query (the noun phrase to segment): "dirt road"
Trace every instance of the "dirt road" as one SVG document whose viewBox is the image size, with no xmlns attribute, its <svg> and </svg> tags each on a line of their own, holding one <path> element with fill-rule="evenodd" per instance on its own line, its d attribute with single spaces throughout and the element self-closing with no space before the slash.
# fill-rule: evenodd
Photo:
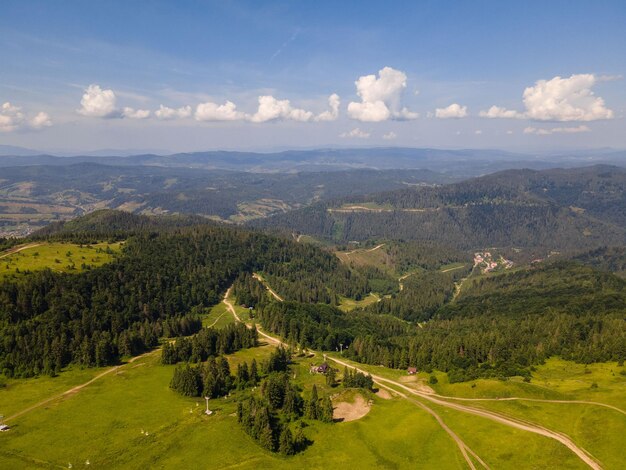
<svg viewBox="0 0 626 470">
<path fill-rule="evenodd" d="M 275 292 L 263 278 L 263 277 L 258 274 L 259 273 L 255 273 L 254 272 L 253 277 L 263 284 L 273 297 L 277 300 L 281 302 L 285 301 L 284 300 L 284 299 Z"/>
<path fill-rule="evenodd" d="M 32 243 L 28 244 L 17 247 L 12 248 L 0 254 L 0 259 L 4 258 L 24 250 L 42 245 L 42 243 Z"/>
<path fill-rule="evenodd" d="M 4 419 L 5 422 L 12 420 L 49 403 L 72 395 L 77 393 L 81 390 L 98 380 L 142 358 L 160 351 L 161 347 L 154 350 L 135 357 L 131 358 L 127 363 L 110 368 L 97 375 L 88 381 L 80 385 L 78 385 L 60 394 L 39 402 Z"/>
<path fill-rule="evenodd" d="M 490 398 L 472 398 L 460 397 L 444 396 L 435 394 L 433 395 L 445 399 L 461 401 L 476 402 L 522 401 L 523 401 L 558 404 L 580 404 L 604 407 L 618 412 L 626 416 L 626 411 L 615 406 L 603 403 L 583 400 L 559 400 L 539 399 L 520 397 Z"/>
<path fill-rule="evenodd" d="M 226 292 L 223 301 L 224 303 L 232 314 L 237 322 L 244 323 L 248 328 L 252 328 L 252 325 L 247 323 L 243 322 L 236 312 L 233 304 L 229 299 L 232 288 L 232 285 Z M 258 334 L 262 336 L 272 343 L 274 344 L 281 345 L 287 347 L 287 344 L 278 339 L 271 336 L 262 331 L 258 325 L 256 326 Z"/>
<path fill-rule="evenodd" d="M 402 389 L 418 397 L 444 407 L 479 416 L 504 425 L 540 435 L 556 440 L 572 451 L 575 455 L 591 468 L 595 470 L 602 470 L 599 462 L 585 450 L 579 447 L 565 434 L 553 431 L 540 425 L 514 418 L 491 411 L 479 409 L 447 401 L 454 398 L 415 390 L 401 383 L 382 377 L 370 374 L 375 383 L 398 394 L 398 389 L 390 388 L 386 383 Z M 487 468 L 477 455 L 470 451 L 468 447 L 439 418 L 440 424 L 453 438 L 462 450 L 462 454 L 472 469 L 476 468 L 467 455 L 468 451 Z M 354 368 L 358 371 L 367 374 L 369 373 L 339 359 L 325 356 L 324 357 L 344 366 Z M 230 289 L 226 293 L 224 301 L 236 318 L 241 321 L 236 314 L 233 305 L 227 301 Z M 422 407 L 437 418 L 436 413 L 423 403 L 416 402 Z M 258 333 L 277 342 L 283 343 L 263 333 Z M 267 289 L 271 288 L 266 284 Z"/>
<path fill-rule="evenodd" d="M 412 394 L 444 407 L 472 414 L 515 428 L 541 435 L 556 440 L 565 446 L 573 452 L 587 465 L 595 470 L 601 470 L 600 464 L 589 454 L 583 449 L 578 447 L 567 435 L 547 429 L 542 426 L 514 418 L 509 417 L 495 412 L 474 408 L 446 401 L 449 397 L 444 397 L 417 391 L 398 382 L 378 376 L 372 375 L 372 379 L 378 384 L 385 382 L 407 391 Z M 355 367 L 339 359 L 329 357 L 329 359 L 339 364 L 349 367 Z M 369 372 L 356 368 L 356 370 L 365 373 Z"/>
</svg>

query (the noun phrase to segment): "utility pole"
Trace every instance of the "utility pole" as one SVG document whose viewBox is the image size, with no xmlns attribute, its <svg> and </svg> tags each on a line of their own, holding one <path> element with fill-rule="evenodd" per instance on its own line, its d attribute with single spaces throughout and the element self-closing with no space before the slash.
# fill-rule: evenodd
<svg viewBox="0 0 626 470">
<path fill-rule="evenodd" d="M 206 403 L 206 407 L 205 414 L 207 415 L 211 415 L 213 413 L 209 408 L 208 406 L 209 398 L 208 396 L 205 396 Z"/>
</svg>

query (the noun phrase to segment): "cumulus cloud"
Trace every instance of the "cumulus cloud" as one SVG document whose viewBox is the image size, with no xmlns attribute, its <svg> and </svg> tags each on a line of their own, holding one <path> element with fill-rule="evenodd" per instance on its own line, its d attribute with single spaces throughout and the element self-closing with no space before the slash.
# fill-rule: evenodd
<svg viewBox="0 0 626 470">
<path fill-rule="evenodd" d="M 46 113 L 42 111 L 37 114 L 33 117 L 29 119 L 22 111 L 21 107 L 13 105 L 9 102 L 5 102 L 0 108 L 0 132 L 10 132 L 18 130 L 32 129 L 37 130 L 53 125 L 50 116 Z"/>
<path fill-rule="evenodd" d="M 456 103 L 454 103 L 444 108 L 437 108 L 435 111 L 435 116 L 440 119 L 459 118 L 463 118 L 467 116 L 467 106 L 462 106 Z"/>
<path fill-rule="evenodd" d="M 29 120 L 30 127 L 34 129 L 40 129 L 52 126 L 52 121 L 50 117 L 47 113 L 42 111 L 35 116 Z"/>
<path fill-rule="evenodd" d="M 480 116 L 491 118 L 526 118 L 539 121 L 555 121 L 559 122 L 580 121 L 590 121 L 606 119 L 612 119 L 614 115 L 613 111 L 607 108 L 603 99 L 595 95 L 591 88 L 599 81 L 604 81 L 604 77 L 597 77 L 592 74 L 576 74 L 566 78 L 557 76 L 549 80 L 539 80 L 534 85 L 525 89 L 523 95 L 523 101 L 526 111 L 522 112 L 510 110 L 493 105 L 489 110 L 480 112 Z"/>
<path fill-rule="evenodd" d="M 355 84 L 358 96 L 361 98 L 361 102 L 350 102 L 348 106 L 348 113 L 351 118 L 364 122 L 381 122 L 389 119 L 408 120 L 417 118 L 418 114 L 410 111 L 405 107 L 401 107 L 401 98 L 406 87 L 407 77 L 404 72 L 389 67 L 385 67 L 378 72 L 378 77 L 374 74 L 359 77 Z"/>
<path fill-rule="evenodd" d="M 192 113 L 192 110 L 190 106 L 184 106 L 176 109 L 172 108 L 162 105 L 160 105 L 159 109 L 155 111 L 155 115 L 158 119 L 163 120 L 167 120 L 182 119 L 190 117 Z"/>
<path fill-rule="evenodd" d="M 340 99 L 339 95 L 335 94 L 331 94 L 328 99 L 328 105 L 330 109 L 321 113 L 317 116 L 316 116 L 315 120 L 324 122 L 327 121 L 333 121 L 337 120 L 339 115 Z"/>
<path fill-rule="evenodd" d="M 23 113 L 21 112 L 21 108 L 13 105 L 9 102 L 5 102 L 0 109 L 0 130 L 4 132 L 10 132 L 16 130 L 21 127 L 23 123 L 25 118 Z"/>
<path fill-rule="evenodd" d="M 151 115 L 149 110 L 136 109 L 129 107 L 124 107 L 122 114 L 123 117 L 131 119 L 137 119 L 139 120 L 148 118 Z"/>
<path fill-rule="evenodd" d="M 85 116 L 106 118 L 115 117 L 119 117 L 119 112 L 116 108 L 116 96 L 112 89 L 102 89 L 98 84 L 91 84 L 86 88 L 81 100 L 81 107 L 77 112 Z"/>
<path fill-rule="evenodd" d="M 596 77 L 592 74 L 578 74 L 567 78 L 555 77 L 550 80 L 540 80 L 536 82 L 535 86 L 526 88 L 523 95 L 523 99 L 527 110 L 527 116 L 532 119 L 539 120 L 562 121 L 590 121 L 613 118 L 613 111 L 606 107 L 603 99 L 594 95 L 591 89 L 597 81 Z"/>
<path fill-rule="evenodd" d="M 237 111 L 236 106 L 232 101 L 226 101 L 225 104 L 221 105 L 211 102 L 202 103 L 197 106 L 194 116 L 197 121 L 234 121 L 243 119 L 246 115 L 244 113 Z"/>
<path fill-rule="evenodd" d="M 488 110 L 479 112 L 479 116 L 492 119 L 499 118 L 524 118 L 525 116 L 524 114 L 514 110 L 509 110 L 505 108 L 493 105 Z"/>
<path fill-rule="evenodd" d="M 340 137 L 345 138 L 369 138 L 371 133 L 363 131 L 359 128 L 354 128 L 353 130 L 340 134 Z"/>
<path fill-rule="evenodd" d="M 258 98 L 259 105 L 256 113 L 247 117 L 251 122 L 260 123 L 277 120 L 292 120 L 302 122 L 310 121 L 313 117 L 313 113 L 305 110 L 292 107 L 289 100 L 279 100 L 269 95 L 265 95 Z"/>
<path fill-rule="evenodd" d="M 397 134 L 395 132 L 391 131 L 388 133 L 383 135 L 383 139 L 386 140 L 393 140 L 397 138 Z"/>
<path fill-rule="evenodd" d="M 581 125 L 576 127 L 564 127 L 546 128 L 526 127 L 523 132 L 526 134 L 542 135 L 563 134 L 568 134 L 590 132 L 591 130 L 587 125 Z"/>
</svg>

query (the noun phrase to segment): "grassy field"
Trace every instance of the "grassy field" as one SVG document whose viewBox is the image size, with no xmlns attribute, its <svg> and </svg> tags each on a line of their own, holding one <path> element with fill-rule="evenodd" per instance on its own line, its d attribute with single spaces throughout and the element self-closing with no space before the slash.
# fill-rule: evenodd
<svg viewBox="0 0 626 470">
<path fill-rule="evenodd" d="M 57 272 L 79 272 L 89 267 L 97 267 L 111 261 L 121 248 L 122 243 L 101 243 L 90 245 L 80 245 L 68 243 L 34 243 L 20 251 L 0 253 L 0 278 L 19 275 L 25 272 L 41 270 L 48 268 Z"/>
<path fill-rule="evenodd" d="M 214 400 L 210 405 L 215 414 L 209 418 L 203 415 L 203 400 L 181 397 L 168 388 L 174 367 L 159 364 L 159 354 L 155 353 L 106 376 L 71 396 L 32 411 L 15 420 L 11 432 L 0 434 L 0 468 L 45 468 L 62 467 L 85 468 L 88 460 L 90 468 L 323 468 L 359 461 L 360 468 L 414 468 L 415 461 L 432 468 L 463 468 L 461 455 L 452 446 L 447 436 L 427 414 L 404 400 L 386 400 L 375 397 L 371 412 L 359 421 L 331 424 L 311 422 L 304 432 L 314 443 L 303 453 L 291 458 L 285 458 L 264 451 L 239 428 L 234 415 L 236 404 L 233 398 Z M 3 406 L 19 393 L 24 398 L 13 410 L 37 402 L 44 395 L 37 381 L 11 381 L 5 390 L 0 391 Z M 315 382 L 322 393 L 328 393 L 322 376 L 308 374 L 310 358 L 298 359 L 293 371 L 299 385 L 307 392 Z M 71 370 L 47 381 L 57 381 L 54 392 L 83 380 L 90 374 L 95 375 L 98 371 Z M 263 360 L 271 350 L 267 345 L 233 354 L 229 359 L 233 368 L 242 360 Z"/>
<path fill-rule="evenodd" d="M 384 272 L 394 277 L 398 276 L 395 266 L 391 257 L 387 251 L 385 245 L 384 245 L 379 248 L 375 249 L 377 247 L 367 248 L 363 248 L 346 251 L 338 251 L 334 253 L 345 265 L 352 267 L 375 267 L 380 269 Z"/>
<path fill-rule="evenodd" d="M 371 293 L 359 301 L 345 297 L 341 296 L 340 301 L 339 309 L 345 312 L 353 310 L 356 308 L 363 308 L 375 303 L 380 300 L 380 296 L 374 293 Z"/>
<path fill-rule="evenodd" d="M 533 468 L 585 468 L 583 462 L 564 446 L 552 439 L 497 423 L 489 419 L 439 405 L 422 398 L 365 394 L 372 402 L 371 411 L 358 420 L 331 424 L 310 421 L 304 431 L 313 444 L 297 456 L 284 457 L 265 451 L 240 429 L 235 418 L 237 395 L 251 392 L 233 392 L 233 396 L 211 401 L 212 417 L 203 416 L 203 399 L 182 397 L 168 389 L 174 367 L 161 365 L 158 350 L 105 375 L 78 391 L 40 406 L 10 421 L 11 431 L 0 434 L 0 468 L 100 468 L 335 468 L 342 465 L 356 465 L 360 468 L 421 468 L 456 469 L 468 467 L 456 444 L 438 423 L 419 403 L 427 405 L 491 468 L 506 469 Z M 496 412 L 528 421 L 565 434 L 599 460 L 606 469 L 623 469 L 622 449 L 626 443 L 626 414 L 593 404 L 544 402 L 528 400 L 581 400 L 598 402 L 623 408 L 626 401 L 626 377 L 615 363 L 580 365 L 554 358 L 538 367 L 530 383 L 515 379 L 505 381 L 484 379 L 451 385 L 443 373 L 407 375 L 405 371 L 362 365 L 358 367 L 422 391 L 429 386 L 442 395 L 485 401 L 459 401 L 464 405 Z M 55 378 L 10 379 L 0 391 L 0 413 L 9 416 L 93 378 L 110 369 L 87 369 L 71 368 Z M 323 362 L 318 355 L 296 357 L 292 368 L 293 378 L 306 399 L 314 383 L 322 396 L 333 395 L 335 401 L 352 401 L 354 393 L 326 386 L 324 375 L 309 374 L 310 365 Z M 232 371 L 240 362 L 266 359 L 274 347 L 262 341 L 259 347 L 241 351 L 228 357 Z M 222 302 L 211 309 L 203 318 L 204 325 L 222 328 L 235 320 Z M 236 305 L 238 316 L 248 320 L 249 310 Z M 435 385 L 426 384 L 432 374 L 439 380 Z M 520 397 L 526 400 L 502 400 L 511 397 Z"/>
<path fill-rule="evenodd" d="M 464 405 L 498 412 L 505 415 L 525 420 L 568 435 L 578 445 L 588 451 L 601 462 L 604 468 L 624 469 L 624 457 L 621 451 L 626 445 L 626 414 L 613 409 L 590 403 L 564 403 L 568 401 L 594 402 L 614 406 L 626 412 L 626 376 L 621 373 L 626 367 L 619 367 L 616 363 L 578 364 L 553 357 L 534 371 L 530 384 L 518 377 L 509 380 L 481 379 L 468 382 L 449 384 L 445 373 L 437 372 L 430 374 L 421 372 L 411 378 L 403 371 L 393 370 L 378 366 L 354 364 L 374 374 L 391 379 L 418 390 L 429 386 L 440 395 L 473 399 L 477 401 L 456 401 Z M 528 468 L 512 449 L 523 449 L 522 455 L 529 461 L 544 462 L 534 468 L 578 468 L 582 462 L 576 458 L 572 459 L 573 454 L 555 441 L 491 422 L 486 419 L 428 404 L 438 411 L 448 424 L 493 468 Z M 430 375 L 436 376 L 439 382 L 433 385 L 428 383 Z M 484 447 L 485 436 L 492 436 L 488 447 Z M 557 400 L 563 403 L 535 401 L 534 400 Z M 525 438 L 514 444 L 520 435 Z M 521 400 L 510 400 L 513 396 Z"/>
</svg>

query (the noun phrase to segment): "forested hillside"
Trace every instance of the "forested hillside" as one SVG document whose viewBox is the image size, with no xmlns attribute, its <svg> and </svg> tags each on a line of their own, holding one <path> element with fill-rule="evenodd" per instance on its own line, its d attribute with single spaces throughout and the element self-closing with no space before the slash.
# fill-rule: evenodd
<svg viewBox="0 0 626 470">
<path fill-rule="evenodd" d="M 317 205 L 255 222 L 257 226 L 286 229 L 341 242 L 366 240 L 372 238 L 431 241 L 463 249 L 475 249 L 492 246 L 503 247 L 540 247 L 551 250 L 574 250 L 607 245 L 623 245 L 626 241 L 626 217 L 623 209 L 626 205 L 626 170 L 615 167 L 598 166 L 581 169 L 535 171 L 525 170 L 512 170 L 445 186 L 414 188 L 334 201 Z"/>
<path fill-rule="evenodd" d="M 451 382 L 483 377 L 530 376 L 530 367 L 554 355 L 584 363 L 608 361 L 624 361 L 626 357 L 626 282 L 611 274 L 602 273 L 576 264 L 559 263 L 485 278 L 472 285 L 456 302 L 450 302 L 430 313 L 430 319 L 418 327 L 388 315 L 356 311 L 346 314 L 333 307 L 287 302 L 281 303 L 272 300 L 261 286 L 240 279 L 236 284 L 237 292 L 245 291 L 254 298 L 261 322 L 265 327 L 298 345 L 334 351 L 341 344 L 347 356 L 361 362 L 398 368 L 414 366 L 427 371 L 436 369 L 448 372 Z M 419 298 L 419 289 L 413 294 Z"/>
<path fill-rule="evenodd" d="M 196 315 L 218 302 L 224 292 L 240 273 L 259 270 L 277 276 L 287 273 L 294 285 L 291 290 L 296 296 L 301 289 L 310 302 L 326 302 L 340 295 L 348 296 L 367 291 L 367 281 L 363 279 L 353 281 L 354 275 L 332 255 L 311 246 L 247 231 L 223 227 L 199 226 L 177 228 L 178 218 L 147 222 L 144 218 L 109 212 L 104 218 L 92 217 L 72 224 L 82 230 L 95 229 L 102 235 L 109 233 L 118 236 L 123 226 L 129 234 L 121 254 L 108 264 L 76 274 L 66 274 L 45 270 L 26 274 L 15 280 L 0 281 L 0 368 L 6 376 L 29 376 L 41 373 L 55 373 L 70 362 L 86 365 L 102 365 L 114 363 L 123 355 L 134 355 L 155 346 L 161 336 L 175 336 L 193 333 L 201 326 Z M 88 230 L 75 234 L 76 242 L 84 242 Z M 64 231 L 65 239 L 72 239 L 71 232 Z M 100 222 L 110 224 L 108 233 Z M 310 286 L 321 286 L 316 290 L 310 291 Z M 158 229 L 158 223 L 163 223 L 163 229 Z"/>
</svg>

